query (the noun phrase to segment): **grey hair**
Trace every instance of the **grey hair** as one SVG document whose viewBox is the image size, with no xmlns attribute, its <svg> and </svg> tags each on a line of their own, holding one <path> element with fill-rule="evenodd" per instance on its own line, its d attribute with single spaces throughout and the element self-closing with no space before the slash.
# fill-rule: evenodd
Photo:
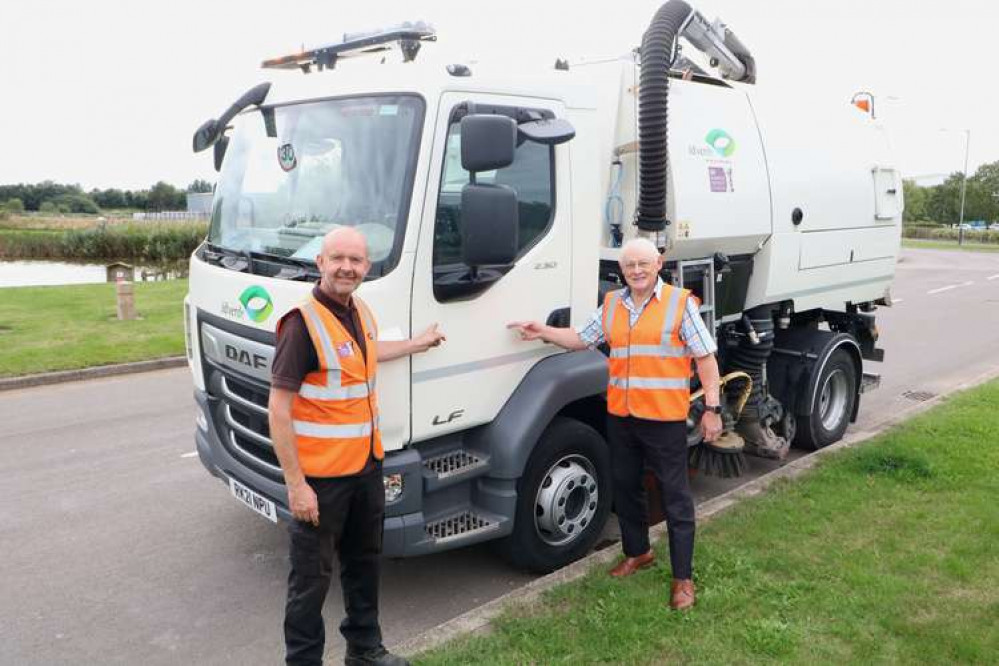
<svg viewBox="0 0 999 666">
<path fill-rule="evenodd" d="M 638 237 L 629 240 L 622 246 L 620 256 L 621 259 L 630 252 L 638 253 L 643 256 L 647 255 L 651 257 L 660 257 L 660 251 L 653 242 L 647 238 L 642 237 Z"/>
</svg>

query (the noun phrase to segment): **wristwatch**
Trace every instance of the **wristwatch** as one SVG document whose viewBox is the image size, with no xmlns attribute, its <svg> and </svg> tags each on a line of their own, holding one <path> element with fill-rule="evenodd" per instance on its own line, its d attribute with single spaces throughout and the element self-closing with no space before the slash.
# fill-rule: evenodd
<svg viewBox="0 0 999 666">
<path fill-rule="evenodd" d="M 720 415 L 722 414 L 722 409 L 721 405 L 705 405 L 705 411 Z"/>
</svg>

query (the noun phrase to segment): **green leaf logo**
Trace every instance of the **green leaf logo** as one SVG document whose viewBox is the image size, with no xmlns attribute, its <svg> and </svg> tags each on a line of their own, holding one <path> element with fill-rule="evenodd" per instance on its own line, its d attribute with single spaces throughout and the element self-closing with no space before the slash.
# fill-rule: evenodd
<svg viewBox="0 0 999 666">
<path fill-rule="evenodd" d="M 705 138 L 705 142 L 721 157 L 731 157 L 734 153 L 736 149 L 736 141 L 722 129 L 712 129 Z"/>
<path fill-rule="evenodd" d="M 244 290 L 239 299 L 249 316 L 254 322 L 261 323 L 266 320 L 273 310 L 273 306 L 271 298 L 267 291 L 262 287 L 254 285 Z"/>
</svg>

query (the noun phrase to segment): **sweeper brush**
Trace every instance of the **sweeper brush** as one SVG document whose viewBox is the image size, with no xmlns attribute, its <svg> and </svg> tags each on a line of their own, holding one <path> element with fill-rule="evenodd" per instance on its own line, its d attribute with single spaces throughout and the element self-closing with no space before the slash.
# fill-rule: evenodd
<svg viewBox="0 0 999 666">
<path fill-rule="evenodd" d="M 752 381 L 748 374 L 741 372 L 733 372 L 721 378 L 720 384 L 722 388 L 730 381 L 741 380 L 746 384 L 733 405 L 724 399 L 725 392 L 721 390 L 723 432 L 714 442 L 703 441 L 700 424 L 704 410 L 703 401 L 703 388 L 691 394 L 691 407 L 688 419 L 700 441 L 695 445 L 690 447 L 688 461 L 689 467 L 709 475 L 725 478 L 739 477 L 744 472 L 746 463 L 744 454 L 745 442 L 733 429 L 740 416 L 752 389 Z"/>
</svg>

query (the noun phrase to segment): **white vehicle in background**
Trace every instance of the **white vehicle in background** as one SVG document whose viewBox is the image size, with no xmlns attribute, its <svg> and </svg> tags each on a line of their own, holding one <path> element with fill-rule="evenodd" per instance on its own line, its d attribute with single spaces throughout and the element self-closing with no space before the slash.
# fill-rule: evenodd
<svg viewBox="0 0 999 666">
<path fill-rule="evenodd" d="M 644 234 L 666 252 L 665 279 L 694 290 L 717 341 L 723 373 L 734 373 L 726 390 L 725 447 L 709 451 L 692 426 L 690 442 L 695 459 L 725 459 L 714 470 L 737 474 L 740 451 L 771 453 L 792 441 L 819 448 L 838 440 L 856 415 L 862 391 L 877 381 L 863 372 L 863 360 L 881 360 L 873 311 L 888 298 L 901 234 L 902 186 L 881 127 L 854 108 L 811 109 L 785 91 L 756 88 L 754 59 L 731 31 L 674 0 L 656 14 L 638 54 L 511 73 L 504 63 L 465 65 L 434 60 L 434 32 L 420 23 L 268 61 L 265 68 L 290 70 L 248 92 L 219 119 L 206 122 L 195 135 L 195 150 L 214 147 L 218 178 L 208 239 L 191 257 L 190 292 L 185 302 L 188 348 L 198 407 L 197 448 L 204 466 L 241 500 L 273 520 L 288 518 L 285 488 L 269 437 L 266 409 L 275 322 L 308 293 L 318 275 L 313 261 L 323 234 L 339 225 L 357 226 L 368 237 L 373 267 L 359 292 L 377 315 L 383 338 L 402 338 L 438 322 L 449 340 L 435 352 L 382 364 L 378 377 L 386 495 L 385 552 L 391 556 L 419 555 L 497 538 L 515 564 L 544 572 L 582 556 L 593 546 L 611 509 L 611 482 L 604 434 L 606 361 L 598 351 L 567 352 L 539 343 L 528 346 L 504 326 L 509 321 L 538 318 L 559 326 L 580 325 L 607 291 L 623 284 L 617 260 L 623 241 Z M 385 64 L 363 62 L 370 51 Z M 696 66 L 697 50 L 712 64 Z M 694 47 L 678 54 L 681 37 Z"/>
</svg>

